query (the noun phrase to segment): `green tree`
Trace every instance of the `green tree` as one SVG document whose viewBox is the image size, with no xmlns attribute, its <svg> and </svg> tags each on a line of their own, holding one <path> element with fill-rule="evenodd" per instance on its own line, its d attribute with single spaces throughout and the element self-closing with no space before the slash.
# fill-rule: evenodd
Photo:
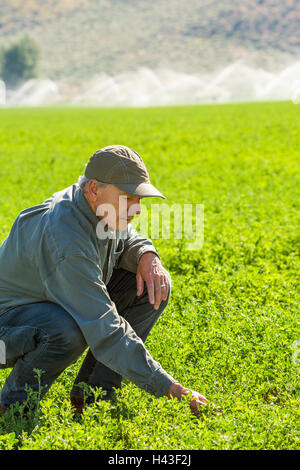
<svg viewBox="0 0 300 470">
<path fill-rule="evenodd" d="M 36 77 L 37 73 L 37 68 L 39 56 L 39 48 L 33 39 L 26 35 L 16 42 L 7 47 L 3 52 L 2 65 L 2 77 L 8 87 L 13 87 L 18 85 L 25 80 Z"/>
</svg>

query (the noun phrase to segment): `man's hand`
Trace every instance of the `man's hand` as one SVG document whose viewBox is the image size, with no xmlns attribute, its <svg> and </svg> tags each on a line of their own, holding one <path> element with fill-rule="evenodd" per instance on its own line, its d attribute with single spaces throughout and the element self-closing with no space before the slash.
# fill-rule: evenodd
<svg viewBox="0 0 300 470">
<path fill-rule="evenodd" d="M 167 394 L 168 399 L 169 398 L 174 397 L 180 400 L 182 396 L 187 395 L 191 392 L 192 393 L 191 397 L 190 406 L 192 412 L 196 415 L 199 413 L 199 406 L 205 406 L 208 401 L 204 396 L 197 392 L 186 388 L 184 387 L 179 383 L 174 383 L 170 388 Z"/>
<path fill-rule="evenodd" d="M 190 392 L 191 394 L 190 408 L 194 415 L 198 415 L 200 411 L 200 407 L 205 405 L 209 402 L 204 396 L 197 392 L 186 388 L 181 385 L 182 384 L 175 382 L 170 388 L 166 395 L 169 398 L 174 397 L 180 400 L 183 395 L 187 396 Z M 213 407 L 212 413 L 213 415 L 218 412 L 219 413 L 223 413 L 222 407 L 213 405 L 214 409 Z"/>
<path fill-rule="evenodd" d="M 144 289 L 144 282 L 146 282 L 148 292 L 149 302 L 154 305 L 154 309 L 158 309 L 161 301 L 166 300 L 168 295 L 168 282 L 166 272 L 163 267 L 158 256 L 151 252 L 147 252 L 142 255 L 139 261 L 136 277 L 137 281 L 137 294 L 138 296 L 142 294 Z"/>
</svg>

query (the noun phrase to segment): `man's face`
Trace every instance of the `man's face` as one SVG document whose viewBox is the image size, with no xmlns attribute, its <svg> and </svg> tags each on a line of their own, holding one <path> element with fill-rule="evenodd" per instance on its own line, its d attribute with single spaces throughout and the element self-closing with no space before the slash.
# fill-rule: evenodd
<svg viewBox="0 0 300 470">
<path fill-rule="evenodd" d="M 140 214 L 141 212 L 141 203 L 140 205 L 141 198 L 136 196 L 131 195 L 125 192 L 110 183 L 106 188 L 99 187 L 96 185 L 89 187 L 90 196 L 92 196 L 93 202 L 93 209 L 99 219 L 107 223 L 108 227 L 114 230 L 121 231 L 125 230 L 135 215 Z"/>
</svg>

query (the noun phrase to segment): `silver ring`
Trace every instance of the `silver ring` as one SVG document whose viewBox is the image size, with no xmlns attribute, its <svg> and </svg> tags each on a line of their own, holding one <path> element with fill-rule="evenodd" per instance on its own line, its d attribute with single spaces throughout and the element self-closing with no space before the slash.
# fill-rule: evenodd
<svg viewBox="0 0 300 470">
<path fill-rule="evenodd" d="M 162 284 L 159 286 L 163 287 L 167 287 L 167 285 L 166 284 Z"/>
</svg>

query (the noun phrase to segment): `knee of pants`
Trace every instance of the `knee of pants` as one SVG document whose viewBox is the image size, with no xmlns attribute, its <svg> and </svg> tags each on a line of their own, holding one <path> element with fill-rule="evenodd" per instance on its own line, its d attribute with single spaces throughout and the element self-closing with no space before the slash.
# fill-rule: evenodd
<svg viewBox="0 0 300 470">
<path fill-rule="evenodd" d="M 47 343 L 49 351 L 54 351 L 60 355 L 70 358 L 70 360 L 75 360 L 84 351 L 87 346 L 85 339 L 79 327 L 73 317 L 60 306 L 56 306 L 54 311 L 50 308 L 48 312 L 44 312 L 49 314 L 48 321 L 41 325 L 41 328 L 39 332 L 40 341 Z"/>
<path fill-rule="evenodd" d="M 65 328 L 56 333 L 54 336 L 48 337 L 48 344 L 51 343 L 54 347 L 65 355 L 69 357 L 73 360 L 77 359 L 83 352 L 87 346 L 87 344 L 81 331 L 76 322 L 72 319 L 72 321 L 67 324 L 63 323 Z"/>
<path fill-rule="evenodd" d="M 42 362 L 53 360 L 53 362 L 66 364 L 71 363 L 78 358 L 87 346 L 83 335 L 77 324 L 70 314 L 60 306 L 56 304 L 48 302 L 43 303 L 30 304 L 20 307 L 18 311 L 1 326 L 0 331 L 0 369 L 14 366 L 20 357 L 31 360 L 38 356 Z"/>
</svg>

